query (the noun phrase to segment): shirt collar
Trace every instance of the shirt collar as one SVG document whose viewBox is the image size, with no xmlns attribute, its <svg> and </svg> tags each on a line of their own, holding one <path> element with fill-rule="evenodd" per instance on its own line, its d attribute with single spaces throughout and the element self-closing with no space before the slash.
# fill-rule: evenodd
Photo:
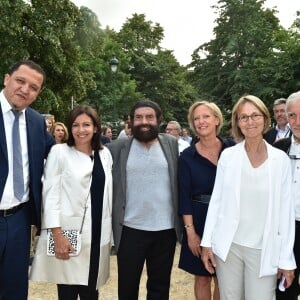
<svg viewBox="0 0 300 300">
<path fill-rule="evenodd" d="M 278 123 L 276 126 L 276 130 L 282 132 L 288 132 L 290 129 L 288 122 L 287 124 L 284 129 L 285 130 L 281 130 L 278 126 Z"/>
</svg>

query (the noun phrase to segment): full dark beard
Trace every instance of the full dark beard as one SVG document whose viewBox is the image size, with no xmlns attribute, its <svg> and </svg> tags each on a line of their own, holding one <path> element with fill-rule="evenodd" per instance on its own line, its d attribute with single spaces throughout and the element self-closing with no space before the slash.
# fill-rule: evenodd
<svg viewBox="0 0 300 300">
<path fill-rule="evenodd" d="M 132 129 L 132 133 L 133 137 L 137 139 L 138 141 L 146 143 L 151 141 L 157 138 L 159 133 L 159 128 L 158 126 L 148 125 L 140 125 L 136 126 L 133 126 Z M 145 131 L 141 130 L 141 128 L 145 128 L 145 127 L 149 129 L 150 130 Z"/>
</svg>

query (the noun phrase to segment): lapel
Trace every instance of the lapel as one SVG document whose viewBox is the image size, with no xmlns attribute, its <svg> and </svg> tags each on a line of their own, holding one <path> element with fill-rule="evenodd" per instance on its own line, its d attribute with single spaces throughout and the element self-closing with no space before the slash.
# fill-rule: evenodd
<svg viewBox="0 0 300 300">
<path fill-rule="evenodd" d="M 161 146 L 168 164 L 169 172 L 172 173 L 173 173 L 173 168 L 171 168 L 169 167 L 173 165 L 173 160 L 172 151 L 171 151 L 169 143 L 167 139 L 163 134 L 159 134 L 158 139 L 159 142 Z M 170 174 L 170 178 L 172 178 L 172 174 Z"/>
<path fill-rule="evenodd" d="M 244 152 L 245 142 L 245 140 L 235 145 L 234 147 L 236 148 L 231 148 L 236 151 L 234 151 L 231 156 L 231 161 L 229 166 L 227 167 L 230 169 L 230 173 L 228 177 L 230 180 L 234 180 L 235 182 L 234 196 L 235 198 L 237 211 L 239 211 L 240 207 L 240 199 L 241 179 L 242 165 Z"/>
<path fill-rule="evenodd" d="M 120 166 L 121 164 L 120 172 L 122 188 L 124 192 L 124 196 L 126 192 L 126 167 L 130 149 L 133 139 L 131 136 L 125 143 L 122 143 L 120 151 Z"/>
<path fill-rule="evenodd" d="M 275 152 L 273 147 L 269 144 L 265 143 L 267 147 L 268 159 L 268 167 L 269 187 L 276 187 L 280 185 L 281 179 L 281 175 L 282 167 L 281 162 L 278 162 L 278 157 Z M 269 189 L 269 205 L 272 205 L 271 197 L 272 199 L 274 195 L 274 189 L 270 188 L 272 189 Z"/>
<path fill-rule="evenodd" d="M 0 153 L 4 154 L 3 155 L 0 155 L 0 157 L 6 158 L 5 159 L 7 163 L 8 158 L 7 155 L 7 151 L 6 140 L 4 124 L 2 111 L 1 104 L 0 105 Z"/>
<path fill-rule="evenodd" d="M 29 166 L 31 166 L 31 163 L 35 163 L 35 157 L 40 158 L 40 154 L 44 159 L 43 147 L 46 147 L 41 143 L 43 142 L 42 138 L 42 134 L 40 129 L 38 120 L 35 115 L 33 110 L 29 107 L 27 107 L 25 112 L 26 124 L 27 141 L 28 153 Z"/>
<path fill-rule="evenodd" d="M 26 125 L 27 141 L 28 153 L 29 167 L 31 166 L 30 159 L 31 161 L 32 148 L 30 148 L 34 146 L 34 140 L 33 142 L 34 136 L 34 129 L 32 125 L 31 115 L 30 108 L 27 108 L 25 112 Z M 36 146 L 36 143 L 35 144 Z"/>
<path fill-rule="evenodd" d="M 274 131 L 273 129 L 271 136 L 271 138 L 274 142 L 276 140 L 277 132 L 276 128 L 274 126 Z"/>
</svg>

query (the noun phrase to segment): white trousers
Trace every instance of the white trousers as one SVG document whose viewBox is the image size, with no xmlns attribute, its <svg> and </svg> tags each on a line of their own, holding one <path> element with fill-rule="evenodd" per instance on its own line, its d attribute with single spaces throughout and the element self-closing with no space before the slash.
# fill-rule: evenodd
<svg viewBox="0 0 300 300">
<path fill-rule="evenodd" d="M 220 258 L 216 256 L 217 264 L 216 271 L 219 284 L 220 294 L 221 300 L 275 300 L 275 293 L 277 278 L 277 274 L 270 276 L 259 277 L 261 250 L 242 246 L 232 243 L 232 244 L 225 263 Z"/>
</svg>

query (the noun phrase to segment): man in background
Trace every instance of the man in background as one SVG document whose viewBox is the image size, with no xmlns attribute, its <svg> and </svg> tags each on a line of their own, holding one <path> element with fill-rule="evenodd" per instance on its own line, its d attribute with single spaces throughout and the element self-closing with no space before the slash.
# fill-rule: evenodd
<svg viewBox="0 0 300 300">
<path fill-rule="evenodd" d="M 131 116 L 127 115 L 125 116 L 124 117 L 124 129 L 122 129 L 117 138 L 118 139 L 128 139 L 131 135 L 131 130 L 130 117 Z"/>
<path fill-rule="evenodd" d="M 182 137 L 181 137 L 182 139 L 190 144 L 191 144 L 192 140 L 192 136 L 191 138 L 190 133 L 188 129 L 186 128 L 182 128 Z"/>
<path fill-rule="evenodd" d="M 40 227 L 41 201 L 41 194 L 42 186 L 41 179 L 43 172 L 44 161 L 54 141 L 47 131 L 44 118 L 37 112 L 29 107 L 35 100 L 41 91 L 45 80 L 45 73 L 38 64 L 28 60 L 18 62 L 11 66 L 4 78 L 4 88 L 0 94 L 0 300 L 26 300 L 28 293 L 28 270 L 30 246 L 31 223 Z"/>
<path fill-rule="evenodd" d="M 275 127 L 269 129 L 267 133 L 265 133 L 264 138 L 269 144 L 272 144 L 279 139 L 284 138 L 291 136 L 291 133 L 286 114 L 286 99 L 284 98 L 280 98 L 276 100 L 275 99 L 273 106 L 274 120 L 275 118 L 276 123 Z"/>
<path fill-rule="evenodd" d="M 181 128 L 180 124 L 176 121 L 169 121 L 165 130 L 166 133 L 172 135 L 177 139 L 178 143 L 179 154 L 185 149 L 190 146 L 190 144 L 182 139 L 180 137 L 181 132 Z"/>
<path fill-rule="evenodd" d="M 277 289 L 276 294 L 276 300 L 297 300 L 300 293 L 299 279 L 300 269 L 299 270 L 300 262 L 300 91 L 292 94 L 288 97 L 286 104 L 286 110 L 287 118 L 292 134 L 290 137 L 279 140 L 275 142 L 274 146 L 285 151 L 289 155 L 292 168 L 292 195 L 294 196 L 295 210 L 295 225 L 296 227 L 295 234 L 294 253 L 296 261 L 297 268 L 295 271 L 295 276 L 294 280 L 292 284 L 286 291 L 282 292 Z"/>
</svg>

